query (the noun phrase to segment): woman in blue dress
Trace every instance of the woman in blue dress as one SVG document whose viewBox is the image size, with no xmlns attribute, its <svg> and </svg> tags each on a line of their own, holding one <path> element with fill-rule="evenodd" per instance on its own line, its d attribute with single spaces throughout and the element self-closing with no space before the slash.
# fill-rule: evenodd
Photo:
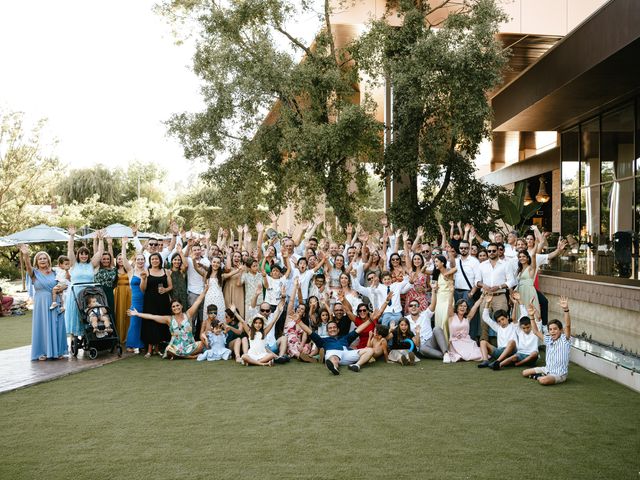
<svg viewBox="0 0 640 480">
<path fill-rule="evenodd" d="M 32 340 L 31 359 L 43 361 L 49 359 L 57 359 L 62 357 L 67 351 L 66 329 L 63 315 L 57 309 L 50 309 L 52 293 L 57 284 L 55 274 L 52 270 L 50 257 L 45 251 L 38 252 L 34 257 L 34 266 L 32 267 L 29 257 L 29 251 L 27 245 L 20 245 L 20 252 L 23 257 L 26 270 L 34 288 L 33 300 L 32 333 Z"/>
<path fill-rule="evenodd" d="M 131 264 L 126 254 L 126 249 L 129 239 L 125 237 L 122 240 L 122 251 L 121 256 L 124 268 L 128 275 L 131 289 L 131 303 L 130 310 L 143 311 L 144 299 L 144 292 L 140 289 L 141 277 L 147 274 L 145 267 L 145 257 L 141 252 L 135 256 L 134 265 Z M 126 348 L 128 352 L 135 352 L 135 349 L 142 349 L 146 345 L 142 342 L 141 335 L 141 328 L 142 322 L 141 318 L 136 315 L 131 315 L 126 340 Z"/>
<path fill-rule="evenodd" d="M 86 283 L 92 283 L 94 280 L 94 268 L 98 268 L 103 252 L 103 243 L 101 240 L 97 251 L 91 258 L 89 249 L 84 246 L 80 247 L 74 254 L 74 238 L 76 230 L 72 225 L 68 230 L 70 236 L 68 244 L 68 248 L 67 255 L 70 260 L 71 266 L 70 272 L 71 276 L 71 282 L 67 296 L 65 307 L 65 319 L 67 334 L 74 336 L 84 336 L 84 330 L 80 318 L 80 313 L 77 306 L 76 299 L 86 287 L 80 286 L 75 286 L 75 284 Z M 96 235 L 100 240 L 105 233 L 98 231 Z"/>
</svg>

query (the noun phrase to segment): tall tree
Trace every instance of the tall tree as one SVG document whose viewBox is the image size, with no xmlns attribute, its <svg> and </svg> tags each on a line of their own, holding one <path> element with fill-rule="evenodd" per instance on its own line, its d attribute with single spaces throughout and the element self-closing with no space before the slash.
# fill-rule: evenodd
<svg viewBox="0 0 640 480">
<path fill-rule="evenodd" d="M 181 11 L 195 18 L 200 29 L 193 69 L 203 81 L 202 92 L 206 105 L 205 111 L 198 113 L 184 113 L 172 116 L 168 129 L 182 141 L 187 158 L 208 160 L 212 165 L 207 177 L 216 187 L 216 202 L 238 221 L 251 220 L 260 204 L 277 211 L 289 204 L 297 204 L 303 215 L 309 215 L 325 197 L 342 222 L 353 221 L 355 212 L 367 194 L 367 172 L 362 162 L 379 162 L 381 153 L 381 126 L 373 117 L 374 104 L 366 98 L 359 102 L 357 65 L 351 59 L 348 51 L 335 46 L 330 19 L 330 1 L 325 0 L 320 18 L 321 28 L 312 45 L 307 45 L 286 29 L 287 22 L 313 13 L 311 1 L 264 0 L 217 2 L 210 0 L 167 0 L 163 10 L 173 15 Z"/>
<path fill-rule="evenodd" d="M 51 198 L 50 186 L 60 170 L 59 160 L 44 153 L 41 143 L 41 133 L 46 121 L 40 120 L 32 130 L 25 125 L 23 113 L 17 112 L 4 112 L 0 111 L 0 235 L 6 235 L 30 226 L 39 219 L 34 218 L 28 211 L 28 206 L 41 204 L 50 202 Z"/>
<path fill-rule="evenodd" d="M 386 149 L 377 173 L 399 180 L 405 188 L 391 206 L 391 217 L 397 224 L 412 229 L 424 224 L 434 234 L 437 230 L 436 217 L 474 222 L 479 228 L 497 214 L 490 207 L 498 188 L 488 186 L 475 178 L 474 158 L 477 154 L 481 141 L 490 134 L 491 109 L 486 94 L 499 84 L 508 57 L 496 36 L 499 23 L 506 18 L 493 0 L 474 0 L 462 3 L 442 0 L 436 5 L 425 0 L 399 0 L 387 3 L 387 12 L 383 19 L 372 22 L 370 30 L 354 44 L 354 56 L 360 67 L 373 78 L 390 79 L 393 91 L 393 124 L 385 126 L 392 129 L 393 139 Z M 435 25 L 433 19 L 446 8 L 450 10 L 444 20 Z M 392 26 L 391 18 L 397 24 L 397 16 L 402 17 L 401 26 Z"/>
</svg>

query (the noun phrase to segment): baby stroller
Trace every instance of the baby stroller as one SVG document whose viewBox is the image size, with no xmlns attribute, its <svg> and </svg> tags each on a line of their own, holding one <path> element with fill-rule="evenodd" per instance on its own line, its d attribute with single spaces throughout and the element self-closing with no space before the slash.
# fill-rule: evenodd
<svg viewBox="0 0 640 480">
<path fill-rule="evenodd" d="M 118 356 L 122 356 L 122 350 L 118 333 L 116 329 L 113 313 L 109 310 L 107 299 L 102 286 L 95 283 L 88 283 L 84 284 L 77 284 L 85 287 L 82 291 L 78 291 L 74 288 L 71 289 L 73 297 L 78 309 L 82 326 L 85 334 L 80 337 L 73 336 L 71 342 L 71 353 L 77 357 L 80 348 L 87 351 L 90 359 L 94 359 L 98 357 L 98 352 L 105 351 L 112 353 L 116 350 Z M 105 309 L 109 317 L 112 331 L 107 331 L 103 321 L 98 321 L 98 331 L 96 332 L 89 319 L 91 309 L 88 305 L 90 298 L 95 298 L 100 307 Z"/>
</svg>

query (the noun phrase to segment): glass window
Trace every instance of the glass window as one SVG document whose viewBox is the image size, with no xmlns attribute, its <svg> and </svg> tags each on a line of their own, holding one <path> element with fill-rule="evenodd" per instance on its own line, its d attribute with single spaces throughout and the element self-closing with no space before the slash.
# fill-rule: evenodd
<svg viewBox="0 0 640 480">
<path fill-rule="evenodd" d="M 600 232 L 599 245 L 604 246 L 610 245 L 610 215 L 615 215 L 616 211 L 616 206 L 612 200 L 612 191 L 613 183 L 608 183 L 600 185 Z"/>
<path fill-rule="evenodd" d="M 561 190 L 565 190 L 579 187 L 578 180 L 579 158 L 579 129 L 576 127 L 568 131 L 562 133 L 561 139 L 562 151 L 561 149 L 562 159 L 562 170 L 561 174 L 562 178 Z"/>
<path fill-rule="evenodd" d="M 580 185 L 585 186 L 600 183 L 600 174 L 599 157 L 600 153 L 599 128 L 599 118 L 581 124 L 581 153 L 580 176 Z"/>
<path fill-rule="evenodd" d="M 625 107 L 609 114 L 603 115 L 602 120 L 601 147 L 601 182 L 613 181 L 614 177 L 618 179 L 626 178 L 633 175 L 634 143 L 634 116 L 633 105 L 629 105 Z"/>
<path fill-rule="evenodd" d="M 579 190 L 575 189 L 576 190 L 570 190 L 561 194 L 561 232 L 563 236 L 571 235 L 577 239 L 579 236 L 579 203 L 578 205 L 579 198 Z"/>
</svg>

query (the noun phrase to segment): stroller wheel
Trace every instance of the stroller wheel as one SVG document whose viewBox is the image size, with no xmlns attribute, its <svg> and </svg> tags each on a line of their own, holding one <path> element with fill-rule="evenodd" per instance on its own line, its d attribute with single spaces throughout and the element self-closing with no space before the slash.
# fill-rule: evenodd
<svg viewBox="0 0 640 480">
<path fill-rule="evenodd" d="M 79 348 L 78 341 L 77 337 L 73 336 L 72 335 L 71 346 L 71 352 L 74 357 L 77 357 Z"/>
<path fill-rule="evenodd" d="M 89 358 L 93 360 L 97 358 L 98 354 L 98 352 L 96 348 L 93 347 L 89 349 Z"/>
</svg>

